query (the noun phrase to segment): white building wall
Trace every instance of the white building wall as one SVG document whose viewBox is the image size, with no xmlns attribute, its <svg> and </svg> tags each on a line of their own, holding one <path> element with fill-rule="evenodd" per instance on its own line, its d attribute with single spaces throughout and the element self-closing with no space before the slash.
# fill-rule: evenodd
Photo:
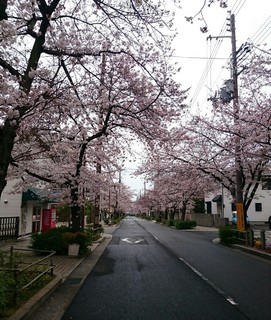
<svg viewBox="0 0 271 320">
<path fill-rule="evenodd" d="M 17 181 L 13 180 L 14 181 L 8 181 L 6 186 L 1 196 L 0 201 L 0 217 L 20 217 L 21 215 L 21 209 L 22 193 L 14 193 L 16 194 L 11 193 Z"/>
<path fill-rule="evenodd" d="M 250 222 L 255 223 L 259 222 L 262 223 L 266 222 L 271 214 L 271 190 L 263 190 L 261 184 L 260 184 L 247 212 Z M 228 218 L 231 222 L 232 214 L 232 204 L 231 206 L 233 200 L 231 194 L 226 190 L 221 189 L 216 192 L 205 197 L 205 210 L 206 208 L 206 202 L 211 202 L 212 214 L 218 214 L 222 217 Z M 222 202 L 212 202 L 212 199 L 218 194 L 223 194 Z M 256 204 L 261 206 L 261 211 L 256 211 Z M 223 209 L 222 207 L 222 203 L 224 203 Z"/>
</svg>

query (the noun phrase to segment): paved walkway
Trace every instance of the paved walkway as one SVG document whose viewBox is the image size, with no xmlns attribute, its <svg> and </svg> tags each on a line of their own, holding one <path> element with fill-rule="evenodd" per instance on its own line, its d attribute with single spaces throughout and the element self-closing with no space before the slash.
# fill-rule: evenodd
<svg viewBox="0 0 271 320">
<path fill-rule="evenodd" d="M 85 257 L 69 256 L 65 256 L 55 255 L 51 258 L 54 266 L 54 273 L 57 277 L 61 277 L 64 281 L 73 270 L 83 261 Z M 9 251 L 12 246 L 15 251 L 27 252 L 31 252 L 31 241 L 30 237 L 22 237 L 16 240 L 9 240 L 0 242 L 0 250 Z M 94 242 L 91 246 L 91 253 L 99 244 L 99 242 Z M 35 258 L 35 261 L 41 257 L 36 255 L 33 259 L 33 256 L 27 259 L 33 261 Z"/>
</svg>

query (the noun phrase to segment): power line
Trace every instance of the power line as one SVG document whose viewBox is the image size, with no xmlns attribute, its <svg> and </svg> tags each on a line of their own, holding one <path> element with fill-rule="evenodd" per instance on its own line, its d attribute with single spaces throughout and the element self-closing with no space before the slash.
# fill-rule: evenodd
<svg viewBox="0 0 271 320">
<path fill-rule="evenodd" d="M 199 81 L 195 91 L 191 99 L 191 106 L 193 106 L 202 88 L 209 73 L 216 56 L 219 50 L 222 43 L 222 41 L 221 39 L 216 42 L 215 46 L 212 51 L 210 57 L 208 57 L 208 60 L 206 64 L 205 68 Z M 222 27 L 220 32 L 219 37 L 224 36 L 227 30 L 226 29 L 226 21 L 225 21 Z"/>
<path fill-rule="evenodd" d="M 174 58 L 189 59 L 195 59 L 204 60 L 208 60 L 211 58 L 207 57 L 203 57 L 189 56 L 180 56 L 172 55 L 174 56 L 170 56 Z M 226 60 L 229 58 L 227 57 L 219 57 L 217 58 L 215 57 L 212 59 L 217 60 Z"/>
<path fill-rule="evenodd" d="M 236 17 L 246 2 L 248 0 L 237 0 L 233 6 L 231 10 L 233 14 L 234 13 Z"/>
<path fill-rule="evenodd" d="M 222 40 L 218 41 L 217 40 L 217 44 L 208 58 L 208 62 L 206 64 L 205 68 L 199 81 L 192 97 L 190 101 L 191 106 L 193 106 L 198 96 L 202 89 L 207 77 L 211 70 L 212 65 L 214 61 L 220 59 L 215 57 L 222 43 Z M 256 41 L 259 43 L 264 41 L 271 33 L 271 17 L 269 16 L 259 29 L 255 32 L 251 39 L 254 43 Z M 247 0 L 237 0 L 233 6 L 232 11 L 237 15 L 241 10 L 244 6 Z M 214 84 L 220 79 L 223 70 L 229 64 L 230 58 L 222 60 L 227 60 L 225 64 L 221 67 L 220 72 L 215 81 Z M 224 24 L 219 36 L 223 35 L 225 24 Z M 245 57 L 242 58 L 245 60 Z"/>
<path fill-rule="evenodd" d="M 263 42 L 271 32 L 271 16 L 269 16 L 259 28 L 252 36 L 251 38 L 250 38 L 253 43 L 258 42 L 259 44 L 262 40 Z"/>
</svg>

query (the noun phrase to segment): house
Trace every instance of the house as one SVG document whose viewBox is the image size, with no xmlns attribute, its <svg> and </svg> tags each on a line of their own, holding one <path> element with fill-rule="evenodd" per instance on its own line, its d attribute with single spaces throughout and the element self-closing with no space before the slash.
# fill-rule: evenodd
<svg viewBox="0 0 271 320">
<path fill-rule="evenodd" d="M 255 224 L 262 224 L 268 221 L 268 218 L 271 214 L 271 175 L 266 175 L 262 177 L 262 178 L 256 193 L 252 200 L 247 213 L 250 223 Z M 229 218 L 230 222 L 232 219 L 232 215 L 236 210 L 234 200 L 229 191 L 221 187 L 217 192 L 208 194 L 205 198 L 205 212 L 208 214 L 216 214 L 224 218 Z"/>
<path fill-rule="evenodd" d="M 57 195 L 49 192 L 43 189 L 35 188 L 30 188 L 24 192 L 15 192 L 15 186 L 17 182 L 16 180 L 10 180 L 7 184 L 1 196 L 0 203 L 0 240 L 38 232 L 47 228 L 54 226 L 56 221 L 56 217 Z"/>
</svg>

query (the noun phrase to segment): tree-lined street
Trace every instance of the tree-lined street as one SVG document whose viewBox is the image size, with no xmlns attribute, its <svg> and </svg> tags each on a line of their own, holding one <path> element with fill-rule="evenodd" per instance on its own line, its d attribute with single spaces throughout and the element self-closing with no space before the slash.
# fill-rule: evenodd
<svg viewBox="0 0 271 320">
<path fill-rule="evenodd" d="M 270 262 L 253 257 L 228 247 L 213 244 L 213 239 L 218 237 L 218 230 L 184 231 L 177 230 L 181 223 L 211 225 L 228 225 L 236 211 L 238 231 L 244 232 L 249 227 L 246 218 L 253 214 L 250 223 L 266 222 L 270 213 L 271 176 L 270 171 L 271 138 L 270 87 L 271 79 L 269 39 L 264 27 L 254 31 L 260 36 L 238 44 L 238 13 L 244 9 L 246 0 L 228 1 L 201 0 L 191 9 L 191 1 L 167 0 L 82 0 L 2 1 L 0 5 L 0 217 L 0 233 L 16 238 L 31 234 L 36 238 L 45 235 L 44 242 L 37 249 L 53 251 L 62 255 L 68 254 L 68 247 L 76 243 L 80 248 L 79 255 L 87 254 L 90 244 L 99 240 L 104 225 L 116 225 L 128 213 L 176 227 L 166 227 L 154 222 L 132 217 L 123 220 L 93 270 L 87 272 L 87 277 L 62 319 L 129 319 L 209 319 L 270 319 Z M 197 106 L 189 99 L 191 88 L 190 77 L 199 78 L 195 63 L 187 76 L 183 73 L 184 59 L 206 60 L 208 68 L 203 73 L 210 81 L 205 101 Z M 208 57 L 201 56 L 200 50 L 195 49 L 195 54 L 186 56 L 178 49 L 190 46 L 196 40 L 177 24 L 180 18 L 199 27 L 197 32 L 215 44 Z M 211 81 L 211 68 L 214 59 L 224 60 L 228 75 L 221 85 Z M 136 195 L 125 183 L 125 171 L 143 179 L 144 190 Z M 225 18 L 219 36 L 214 36 L 220 29 L 219 22 L 210 31 L 206 12 L 225 11 Z M 224 52 L 222 57 L 217 56 L 218 42 L 231 40 L 232 52 Z M 212 214 L 213 224 L 198 221 L 192 214 Z M 260 238 L 252 238 L 251 245 L 258 243 L 262 251 L 269 249 L 262 234 Z M 5 299 L 9 284 L 7 280 L 0 298 L 5 309 L 9 304 Z M 187 43 L 177 42 L 182 31 L 191 37 Z M 267 10 L 265 4 L 256 7 L 262 14 Z M 265 22 L 267 31 L 271 28 L 270 15 Z M 127 168 L 128 163 L 138 164 L 137 168 Z M 197 91 L 207 84 L 197 78 L 201 84 Z M 52 242 L 50 232 L 58 234 Z M 42 320 L 37 314 L 33 318 Z"/>
<path fill-rule="evenodd" d="M 212 239 L 218 236 L 216 232 L 205 232 L 181 231 L 165 227 L 152 222 L 135 219 L 128 219 L 123 221 L 120 227 L 114 232 L 112 240 L 88 277 L 62 319 L 190 319 L 269 319 L 270 315 L 268 292 L 271 278 L 270 263 L 228 248 L 212 244 Z"/>
</svg>

